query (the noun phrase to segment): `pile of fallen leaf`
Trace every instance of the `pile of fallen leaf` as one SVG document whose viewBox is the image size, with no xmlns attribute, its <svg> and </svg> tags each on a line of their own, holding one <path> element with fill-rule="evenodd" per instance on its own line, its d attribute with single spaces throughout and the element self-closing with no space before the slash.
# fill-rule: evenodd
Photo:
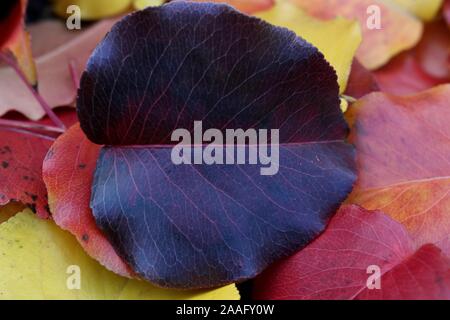
<svg viewBox="0 0 450 320">
<path fill-rule="evenodd" d="M 236 299 L 243 298 L 264 299 L 450 299 L 450 0 L 246 0 L 206 1 L 84 0 L 1 0 L 0 23 L 0 299 Z M 190 128 L 196 119 L 211 128 L 280 128 L 280 169 L 275 176 L 260 176 L 258 167 L 244 164 L 231 166 L 175 165 L 171 162 L 171 133 L 178 128 Z M 67 30 L 67 6 L 74 4 L 81 8 L 82 29 Z M 374 4 L 380 13 L 381 29 L 368 28 L 367 17 Z M 74 289 L 68 283 L 74 265 L 81 270 L 81 287 Z"/>
</svg>

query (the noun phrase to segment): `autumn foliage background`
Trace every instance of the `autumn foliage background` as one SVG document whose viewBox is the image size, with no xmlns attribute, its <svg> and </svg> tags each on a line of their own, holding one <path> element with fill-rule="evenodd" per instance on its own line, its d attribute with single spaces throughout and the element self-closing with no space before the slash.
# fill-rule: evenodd
<svg viewBox="0 0 450 320">
<path fill-rule="evenodd" d="M 188 283 L 182 285 L 185 291 L 161 287 L 176 287 L 137 279 L 136 272 L 97 225 L 90 207 L 91 187 L 101 146 L 91 142 L 82 131 L 74 108 L 81 76 L 94 49 L 117 21 L 130 12 L 150 6 L 162 6 L 164 1 L 98 0 L 56 0 L 51 4 L 30 0 L 26 14 L 27 1 L 16 1 L 0 13 L 0 131 L 0 298 L 11 299 L 238 299 L 242 297 L 248 299 L 450 299 L 450 1 L 436 0 L 371 0 L 234 0 L 224 1 L 242 12 L 289 29 L 319 49 L 336 72 L 339 89 L 340 106 L 349 127 L 348 140 L 356 149 L 356 181 L 351 192 L 331 219 L 323 232 L 293 255 L 275 262 L 260 274 L 242 283 L 204 289 Z M 72 4 L 80 5 L 83 20 L 81 30 L 68 30 L 65 23 L 68 15 L 65 9 Z M 67 268 L 76 264 L 82 271 L 82 289 L 67 290 Z M 381 269 L 381 289 L 367 288 L 368 267 L 374 265 Z M 381 28 L 370 28 L 369 20 L 375 6 L 380 10 Z M 226 277 L 221 284 L 230 283 Z"/>
</svg>

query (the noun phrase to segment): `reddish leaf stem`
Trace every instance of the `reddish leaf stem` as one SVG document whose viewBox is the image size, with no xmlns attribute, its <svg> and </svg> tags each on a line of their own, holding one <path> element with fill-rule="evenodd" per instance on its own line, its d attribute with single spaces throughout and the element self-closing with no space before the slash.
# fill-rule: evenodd
<svg viewBox="0 0 450 320">
<path fill-rule="evenodd" d="M 0 129 L 6 130 L 8 131 L 17 132 L 22 134 L 26 134 L 43 139 L 53 141 L 57 138 L 55 137 L 49 136 L 41 133 L 35 132 L 20 128 L 18 128 L 7 126 L 0 125 Z"/>
<path fill-rule="evenodd" d="M 14 120 L 0 119 L 0 126 L 5 127 L 16 128 L 32 130 L 39 130 L 49 132 L 60 133 L 64 133 L 64 129 L 58 127 L 43 125 L 38 123 L 18 121 Z"/>
<path fill-rule="evenodd" d="M 53 111 L 48 104 L 39 93 L 36 88 L 35 88 L 29 83 L 24 74 L 20 69 L 15 61 L 6 54 L 4 53 L 0 53 L 0 60 L 2 60 L 6 63 L 13 68 L 20 78 L 31 92 L 35 98 L 39 103 L 45 112 L 54 123 L 64 131 L 66 128 L 64 124 Z"/>
</svg>

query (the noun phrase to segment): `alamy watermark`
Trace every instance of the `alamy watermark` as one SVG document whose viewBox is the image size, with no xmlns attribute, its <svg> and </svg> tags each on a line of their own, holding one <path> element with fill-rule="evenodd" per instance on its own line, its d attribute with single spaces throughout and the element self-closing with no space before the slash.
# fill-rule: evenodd
<svg viewBox="0 0 450 320">
<path fill-rule="evenodd" d="M 366 12 L 368 16 L 366 20 L 366 25 L 367 29 L 372 30 L 379 30 L 382 28 L 381 23 L 381 8 L 377 5 L 370 5 L 369 7 L 368 5 Z"/>
<path fill-rule="evenodd" d="M 366 285 L 369 290 L 373 290 L 375 289 L 380 290 L 381 288 L 381 268 L 377 265 L 371 265 L 367 267 L 367 274 L 371 275 L 367 278 Z"/>
<path fill-rule="evenodd" d="M 66 272 L 69 275 L 66 280 L 66 285 L 67 289 L 72 290 L 81 290 L 81 268 L 77 265 L 71 265 L 67 267 Z"/>
<path fill-rule="evenodd" d="M 80 30 L 81 28 L 81 9 L 79 6 L 75 5 L 71 5 L 67 7 L 66 12 L 69 16 L 66 21 L 66 26 L 68 30 Z"/>
<path fill-rule="evenodd" d="M 222 131 L 218 129 L 211 128 L 203 132 L 203 128 L 202 121 L 194 121 L 193 138 L 190 131 L 182 128 L 174 130 L 171 136 L 171 141 L 179 143 L 172 148 L 171 159 L 175 165 L 188 164 L 225 165 L 246 164 L 257 165 L 261 165 L 260 172 L 261 175 L 274 175 L 278 173 L 279 169 L 279 129 L 271 129 L 269 134 L 269 129 L 225 129 L 225 136 Z M 204 147 L 204 143 L 209 143 L 205 146 Z"/>
</svg>

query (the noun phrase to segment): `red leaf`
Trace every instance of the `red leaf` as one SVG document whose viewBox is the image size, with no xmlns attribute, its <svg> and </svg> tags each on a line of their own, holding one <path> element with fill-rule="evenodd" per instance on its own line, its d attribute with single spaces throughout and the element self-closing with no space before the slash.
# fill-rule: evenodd
<svg viewBox="0 0 450 320">
<path fill-rule="evenodd" d="M 49 214 L 47 202 L 47 192 L 42 177 L 42 164 L 45 156 L 53 141 L 51 138 L 46 138 L 39 136 L 10 131 L 0 127 L 0 205 L 4 205 L 12 201 L 22 202 L 28 206 L 42 218 L 47 218 Z M 76 113 L 72 110 L 58 113 L 64 122 L 69 125 L 76 121 Z M 44 119 L 38 123 L 47 125 L 51 124 L 50 119 Z"/>
<path fill-rule="evenodd" d="M 91 194 L 91 186 L 96 163 L 101 146 L 94 144 L 87 139 L 77 123 L 72 127 L 53 144 L 44 162 L 43 169 L 43 175 L 49 195 L 49 203 L 53 218 L 57 225 L 75 235 L 80 243 L 89 255 L 96 259 L 110 270 L 124 276 L 130 276 L 132 273 L 128 267 L 118 256 L 108 241 L 96 225 L 89 205 Z"/>
<path fill-rule="evenodd" d="M 450 260 L 434 245 L 429 244 L 423 246 L 413 255 L 387 273 L 382 278 L 383 286 L 391 289 L 387 290 L 364 290 L 356 297 L 357 299 L 388 300 L 400 299 L 404 300 L 425 299 L 434 299 L 439 300 L 446 299 L 450 299 Z"/>
<path fill-rule="evenodd" d="M 40 217 L 48 217 L 47 203 L 45 186 L 41 179 L 41 172 L 40 167 L 47 151 L 51 144 L 51 140 L 47 140 L 37 137 L 4 130 L 0 129 L 1 136 L 0 143 L 0 205 L 4 205 L 11 201 L 19 201 L 26 204 L 36 212 L 37 211 Z"/>
<path fill-rule="evenodd" d="M 443 21 L 437 21 L 427 25 L 421 42 L 413 49 L 403 53 L 396 57 L 386 66 L 374 72 L 375 77 L 382 91 L 388 93 L 399 95 L 408 95 L 428 89 L 440 84 L 450 82 L 450 67 L 449 63 L 450 53 L 450 32 Z"/>
<path fill-rule="evenodd" d="M 354 59 L 351 69 L 347 87 L 345 94 L 358 99 L 367 94 L 375 91 L 379 91 L 379 87 L 372 73 L 368 70 L 356 59 Z"/>
<path fill-rule="evenodd" d="M 332 220 L 324 233 L 307 247 L 291 257 L 273 266 L 255 280 L 254 297 L 258 299 L 425 299 L 450 299 L 450 260 L 443 255 L 440 250 L 432 245 L 424 246 L 416 252 L 412 241 L 402 226 L 379 211 L 369 211 L 357 206 L 346 205 L 341 208 Z M 367 283 L 371 274 L 367 271 L 370 266 L 379 266 L 381 276 L 380 289 L 368 289 Z"/>
<path fill-rule="evenodd" d="M 449 27 L 450 27 L 450 0 L 446 0 L 443 7 L 443 14 L 446 21 Z"/>
</svg>

